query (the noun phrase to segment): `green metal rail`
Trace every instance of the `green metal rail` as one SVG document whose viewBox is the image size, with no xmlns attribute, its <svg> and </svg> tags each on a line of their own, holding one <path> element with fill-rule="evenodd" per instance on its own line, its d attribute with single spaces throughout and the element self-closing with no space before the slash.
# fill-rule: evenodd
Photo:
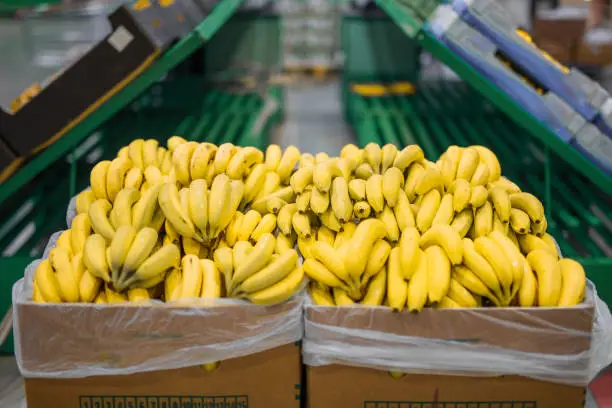
<svg viewBox="0 0 612 408">
<path fill-rule="evenodd" d="M 478 144 L 488 146 L 498 155 L 505 176 L 516 182 L 521 188 L 540 197 L 548 196 L 546 207 L 550 233 L 556 238 L 564 255 L 579 259 L 586 269 L 590 279 L 595 282 L 603 298 L 612 306 L 612 198 L 604 193 L 592 182 L 585 177 L 576 173 L 565 161 L 547 151 L 544 145 L 531 137 L 512 120 L 463 83 L 443 81 L 422 84 L 415 95 L 367 98 L 354 94 L 350 96 L 348 109 L 349 121 L 355 130 L 359 144 L 364 145 L 370 142 L 391 143 L 400 146 L 419 143 L 427 157 L 434 160 L 451 144 L 463 146 Z"/>
<path fill-rule="evenodd" d="M 242 0 L 222 0 L 195 30 L 182 39 L 156 61 L 145 71 L 122 89 L 66 134 L 42 152 L 34 157 L 11 177 L 0 185 L 0 204 L 16 193 L 19 189 L 35 178 L 56 161 L 67 154 L 89 135 L 97 129 L 106 121 L 136 98 L 140 94 L 160 79 L 174 67 L 191 55 L 213 36 L 219 29 L 235 12 L 242 3 Z"/>
<path fill-rule="evenodd" d="M 207 141 L 218 144 L 229 142 L 244 146 L 248 145 L 263 148 L 267 146 L 271 129 L 282 117 L 282 110 L 278 109 L 269 116 L 263 116 L 265 100 L 274 100 L 276 106 L 282 107 L 282 93 L 280 88 L 270 88 L 265 98 L 253 93 L 238 94 L 212 88 L 201 78 L 182 78 L 155 84 L 147 92 L 118 114 L 102 128 L 83 140 L 69 155 L 55 163 L 38 176 L 30 188 L 21 189 L 15 196 L 0 205 L 0 213 L 4 215 L 0 223 L 0 315 L 10 307 L 12 284 L 23 276 L 24 267 L 33 260 L 41 256 L 50 235 L 54 232 L 66 228 L 65 216 L 70 197 L 88 186 L 91 168 L 100 160 L 113 158 L 120 148 L 136 138 L 154 138 L 163 143 L 172 135 L 180 135 L 190 140 Z M 10 338 L 0 351 L 11 353 L 13 344 Z"/>
<path fill-rule="evenodd" d="M 552 151 L 568 163 L 572 167 L 568 167 L 569 172 L 578 172 L 584 175 L 606 193 L 612 195 L 612 179 L 587 159 L 560 139 L 551 131 L 534 117 L 525 111 L 507 95 L 501 91 L 492 83 L 478 73 L 469 65 L 429 34 L 422 29 L 425 19 L 429 17 L 438 2 L 429 0 L 420 1 L 416 0 L 377 0 L 377 3 L 409 37 L 413 38 L 426 50 L 439 60 L 449 66 L 452 70 L 524 129 L 534 138 L 542 142 Z"/>
</svg>

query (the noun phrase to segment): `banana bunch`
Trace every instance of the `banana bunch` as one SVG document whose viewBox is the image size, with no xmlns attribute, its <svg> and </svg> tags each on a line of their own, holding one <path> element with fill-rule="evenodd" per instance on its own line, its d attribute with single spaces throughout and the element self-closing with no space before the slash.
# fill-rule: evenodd
<svg viewBox="0 0 612 408">
<path fill-rule="evenodd" d="M 329 306 L 366 305 L 385 305 L 397 311 L 406 309 L 416 312 L 427 306 L 444 308 L 494 306 L 566 306 L 578 304 L 584 296 L 586 278 L 581 266 L 573 260 L 560 260 L 554 240 L 546 231 L 547 223 L 541 202 L 501 175 L 501 167 L 494 153 L 482 146 L 459 147 L 451 146 L 435 163 L 427 160 L 418 146 L 408 146 L 399 152 L 394 146 L 369 144 L 362 150 L 352 145 L 345 146 L 338 158 L 322 157 L 320 161 L 305 160 L 292 178 L 291 184 L 297 195 L 296 206 L 279 213 L 279 230 L 286 236 L 291 233 L 297 234 L 299 250 L 304 257 L 304 271 L 311 281 L 309 291 L 316 304 Z M 341 219 L 340 211 L 334 211 L 334 199 L 340 199 L 335 208 L 342 209 L 345 201 L 352 201 L 353 215 Z M 293 230 L 281 227 L 288 216 L 292 217 Z M 348 181 L 348 198 L 344 191 L 342 178 Z M 327 184 L 330 188 L 329 201 L 324 193 Z M 334 187 L 340 178 L 338 193 L 333 194 Z"/>
</svg>

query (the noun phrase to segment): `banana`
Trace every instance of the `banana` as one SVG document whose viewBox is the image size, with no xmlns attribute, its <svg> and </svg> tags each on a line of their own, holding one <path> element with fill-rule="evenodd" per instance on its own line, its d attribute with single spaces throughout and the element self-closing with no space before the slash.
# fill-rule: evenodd
<svg viewBox="0 0 612 408">
<path fill-rule="evenodd" d="M 214 174 L 220 174 L 225 173 L 229 163 L 232 158 L 236 153 L 238 149 L 237 147 L 230 143 L 224 143 L 219 146 L 216 152 L 214 160 Z"/>
<path fill-rule="evenodd" d="M 373 210 L 377 213 L 383 210 L 385 201 L 382 189 L 383 179 L 382 175 L 377 174 L 373 174 L 366 182 L 366 197 L 368 202 Z"/>
<path fill-rule="evenodd" d="M 363 163 L 356 167 L 356 168 L 354 172 L 357 179 L 368 180 L 373 174 L 374 176 L 374 172 L 371 166 L 367 163 Z"/>
<path fill-rule="evenodd" d="M 49 259 L 45 259 L 40 262 L 35 271 L 35 285 L 39 290 L 42 297 L 46 302 L 55 303 L 61 303 L 62 299 L 58 279 L 52 267 Z"/>
<path fill-rule="evenodd" d="M 456 175 L 458 166 L 462 151 L 462 149 L 455 145 L 453 145 L 448 147 L 446 151 L 440 159 L 441 159 L 440 169 L 445 181 L 445 187 L 450 188 L 453 182 L 456 178 Z"/>
<path fill-rule="evenodd" d="M 221 275 L 214 262 L 208 259 L 200 259 L 200 268 L 202 272 L 202 280 L 200 297 L 210 299 L 222 297 L 222 280 Z"/>
<path fill-rule="evenodd" d="M 140 198 L 140 191 L 132 188 L 123 188 L 117 195 L 113 204 L 113 208 L 111 209 L 109 218 L 112 226 L 116 229 L 125 225 L 132 225 L 132 210 L 134 205 Z M 155 199 L 153 210 L 157 205 L 156 201 Z"/>
<path fill-rule="evenodd" d="M 279 145 L 275 144 L 270 144 L 267 148 L 265 154 L 265 160 L 264 164 L 266 169 L 269 171 L 276 171 L 278 168 L 281 160 L 282 154 L 282 150 Z"/>
<path fill-rule="evenodd" d="M 298 194 L 304 192 L 307 186 L 313 184 L 314 166 L 308 166 L 299 168 L 291 177 L 290 180 L 290 184 L 294 191 Z"/>
<path fill-rule="evenodd" d="M 70 229 L 63 231 L 58 238 L 55 244 L 55 247 L 66 249 L 68 251 L 72 254 L 73 253 L 72 248 L 72 231 L 73 230 Z"/>
<path fill-rule="evenodd" d="M 181 272 L 178 268 L 174 268 L 168 273 L 166 278 L 164 282 L 164 298 L 166 302 L 172 301 L 178 297 L 179 292 L 177 288 L 179 287 L 181 280 Z"/>
<path fill-rule="evenodd" d="M 57 283 L 57 287 L 62 300 L 66 302 L 78 302 L 80 298 L 78 283 L 70 259 L 71 255 L 70 252 L 63 248 L 56 247 L 51 250 L 48 258 L 50 266 L 54 273 Z"/>
<path fill-rule="evenodd" d="M 334 301 L 337 307 L 349 307 L 354 306 L 355 302 L 348 294 L 344 289 L 335 286 L 332 290 Z"/>
<path fill-rule="evenodd" d="M 104 199 L 108 200 L 109 197 L 107 193 L 107 173 L 109 168 L 111 164 L 111 161 L 105 160 L 106 161 L 101 161 L 95 165 L 91 171 L 90 176 L 90 183 L 94 196 L 98 199 Z"/>
<path fill-rule="evenodd" d="M 558 253 L 556 249 L 557 247 L 553 248 L 548 244 L 543 239 L 531 234 L 527 234 L 523 235 L 518 235 L 518 240 L 522 254 L 528 254 L 536 250 L 542 250 L 547 251 L 557 258 L 558 258 Z"/>
<path fill-rule="evenodd" d="M 349 181 L 348 185 L 349 193 L 350 197 L 355 201 L 364 201 L 366 198 L 366 181 L 361 179 L 354 179 Z"/>
<path fill-rule="evenodd" d="M 278 174 L 274 172 L 267 172 L 265 176 L 264 182 L 262 187 L 259 192 L 257 198 L 265 197 L 277 191 L 280 187 L 280 178 Z"/>
<path fill-rule="evenodd" d="M 164 182 L 164 177 L 161 172 L 157 167 L 153 166 L 149 166 L 145 168 L 144 173 L 144 178 L 148 184 L 149 186 L 153 186 L 163 184 Z"/>
<path fill-rule="evenodd" d="M 393 208 L 397 205 L 398 197 L 398 193 L 403 187 L 404 180 L 403 173 L 399 169 L 395 167 L 391 167 L 386 170 L 382 178 L 382 192 L 385 199 L 388 205 Z"/>
<path fill-rule="evenodd" d="M 474 249 L 491 265 L 497 276 L 506 297 L 506 298 L 510 295 L 510 291 L 513 280 L 513 274 L 510 262 L 503 249 L 499 244 L 489 237 L 479 237 L 474 242 Z"/>
<path fill-rule="evenodd" d="M 90 273 L 106 282 L 110 282 L 110 276 L 109 267 L 106 254 L 106 242 L 102 236 L 97 234 L 91 234 L 86 241 L 83 250 L 83 262 Z"/>
<path fill-rule="evenodd" d="M 309 292 L 316 305 L 321 306 L 333 307 L 335 304 L 333 297 L 330 292 L 328 288 L 324 287 L 317 283 L 313 282 L 309 286 Z"/>
<path fill-rule="evenodd" d="M 276 171 L 280 179 L 281 183 L 286 184 L 288 183 L 291 175 L 301 156 L 300 152 L 298 148 L 294 146 L 289 146 L 284 151 L 277 168 Z"/>
<path fill-rule="evenodd" d="M 518 304 L 522 307 L 530 307 L 536 305 L 536 297 L 538 290 L 538 283 L 529 263 L 526 261 L 522 263 L 524 268 L 523 273 L 523 278 L 518 291 Z"/>
<path fill-rule="evenodd" d="M 226 175 L 216 175 L 213 181 L 208 198 L 208 225 L 209 227 L 208 236 L 214 238 L 226 229 L 234 214 L 238 208 L 242 199 L 244 191 L 244 185 L 242 181 L 236 180 L 230 181 Z"/>
<path fill-rule="evenodd" d="M 161 209 L 158 201 L 160 192 L 162 188 L 161 184 L 150 188 L 141 194 L 137 202 L 131 206 L 131 225 L 137 230 L 150 226 L 153 227 L 156 219 L 164 218 L 165 222 L 165 212 Z M 124 207 L 128 207 L 133 197 L 128 197 L 127 203 Z M 117 198 L 121 198 L 121 191 Z M 162 214 L 158 214 L 161 210 Z"/>
<path fill-rule="evenodd" d="M 354 169 L 363 161 L 364 153 L 360 148 L 353 144 L 347 144 L 343 146 L 340 152 L 340 157 L 347 160 L 350 164 L 351 169 Z"/>
<path fill-rule="evenodd" d="M 187 214 L 185 214 L 180 204 L 177 186 L 172 183 L 167 183 L 160 187 L 158 198 L 160 206 L 166 218 L 177 232 L 181 235 L 194 238 L 199 241 L 202 241 L 202 236 L 198 233 L 196 233 L 195 226 Z"/>
<path fill-rule="evenodd" d="M 36 280 L 35 279 L 33 283 L 32 300 L 36 303 L 46 303 L 46 301 L 42 295 L 39 288 L 38 287 Z"/>
<path fill-rule="evenodd" d="M 459 213 L 465 209 L 469 205 L 472 190 L 469 182 L 463 179 L 455 179 L 450 186 L 449 192 L 453 195 L 453 208 L 455 212 Z"/>
<path fill-rule="evenodd" d="M 310 207 L 310 203 L 312 194 L 312 190 L 306 190 L 297 197 L 296 202 L 297 209 L 300 213 L 304 213 L 308 211 Z"/>
<path fill-rule="evenodd" d="M 382 149 L 378 144 L 374 143 L 368 143 L 364 148 L 364 156 L 365 160 L 371 167 L 375 173 L 379 174 L 381 173 L 382 155 Z"/>
<path fill-rule="evenodd" d="M 201 250 L 201 246 L 200 243 L 191 238 L 187 237 L 181 237 L 181 246 L 185 255 L 194 255 L 199 256 Z"/>
<path fill-rule="evenodd" d="M 464 250 L 463 257 L 463 264 L 473 272 L 476 276 L 480 278 L 485 285 L 490 289 L 497 299 L 501 300 L 502 290 L 498 276 L 493 268 L 485 258 L 476 251 L 472 240 L 468 238 L 464 238 L 463 241 Z"/>
<path fill-rule="evenodd" d="M 376 273 L 373 277 L 368 284 L 363 298 L 360 303 L 367 306 L 381 306 L 384 299 L 387 291 L 387 271 L 384 267 Z"/>
<path fill-rule="evenodd" d="M 160 165 L 161 172 L 165 175 L 169 175 L 172 170 L 173 172 L 172 154 L 169 150 L 165 150 L 164 157 Z"/>
<path fill-rule="evenodd" d="M 499 187 L 495 187 L 491 189 L 490 188 L 488 197 L 492 204 L 494 209 L 502 223 L 508 223 L 510 220 L 511 206 L 510 202 L 510 198 L 507 192 L 503 188 Z"/>
<path fill-rule="evenodd" d="M 353 204 L 350 198 L 347 181 L 344 177 L 337 177 L 332 181 L 331 194 L 331 206 L 335 216 L 341 223 L 347 222 L 353 218 Z M 313 197 L 315 193 L 313 190 Z"/>
<path fill-rule="evenodd" d="M 347 271 L 354 281 L 359 282 L 364 271 L 373 246 L 376 241 L 384 238 L 387 234 L 387 229 L 385 225 L 382 221 L 375 219 L 368 219 L 361 222 L 357 227 L 351 239 L 347 245 L 347 253 L 351 255 L 345 261 L 345 266 Z"/>
<path fill-rule="evenodd" d="M 414 163 L 416 162 L 420 162 L 424 160 L 424 154 L 420 146 L 416 145 L 409 145 L 397 153 L 393 163 L 393 166 L 397 168 L 402 172 Z"/>
<path fill-rule="evenodd" d="M 436 167 L 430 167 L 425 170 L 422 176 L 419 180 L 415 187 L 415 192 L 416 196 L 423 196 L 433 189 L 444 191 L 444 179 L 440 170 Z"/>
<path fill-rule="evenodd" d="M 256 199 L 259 194 L 263 188 L 266 180 L 267 170 L 265 164 L 256 164 L 251 172 L 246 179 L 244 189 L 244 202 L 251 202 Z"/>
<path fill-rule="evenodd" d="M 349 241 L 352 237 L 356 229 L 356 224 L 350 222 L 342 225 L 340 229 L 336 234 L 336 238 L 334 242 L 334 248 L 338 248 L 345 243 Z"/>
<path fill-rule="evenodd" d="M 343 260 L 338 254 L 337 250 L 331 245 L 327 243 L 317 241 L 313 243 L 310 249 L 310 256 L 322 264 L 332 273 L 346 283 L 350 283 L 350 277 L 347 271 Z"/>
<path fill-rule="evenodd" d="M 208 222 L 208 186 L 206 181 L 202 179 L 197 179 L 192 181 L 189 187 L 188 194 L 188 214 L 195 227 L 203 234 L 207 230 Z"/>
<path fill-rule="evenodd" d="M 520 245 L 517 236 L 513 230 L 507 227 L 506 234 L 509 237 L 516 247 L 520 249 Z"/>
<path fill-rule="evenodd" d="M 428 298 L 428 277 L 429 273 L 428 268 L 428 261 L 426 255 L 422 250 L 418 249 L 418 254 L 414 257 L 419 260 L 414 270 L 414 272 L 408 282 L 407 293 L 407 307 L 410 312 L 420 312 L 427 302 Z"/>
<path fill-rule="evenodd" d="M 322 214 L 327 210 L 330 205 L 330 196 L 329 192 L 323 192 L 315 188 L 311 190 L 310 201 L 310 209 L 316 214 Z"/>
<path fill-rule="evenodd" d="M 541 223 L 537 224 L 535 224 L 535 223 L 531 225 L 532 233 L 539 237 L 541 237 L 545 235 L 547 230 L 548 225 L 547 218 L 543 217 Z"/>
<path fill-rule="evenodd" d="M 553 237 L 550 234 L 546 233 L 540 237 L 548 246 L 553 254 L 559 259 L 559 255 L 556 242 Z"/>
<path fill-rule="evenodd" d="M 303 153 L 300 158 L 300 160 L 298 166 L 300 168 L 305 167 L 314 166 L 315 162 L 315 159 L 313 155 L 309 153 Z"/>
<path fill-rule="evenodd" d="M 333 165 L 330 161 L 327 161 L 316 164 L 313 170 L 313 183 L 316 189 L 322 192 L 329 192 L 334 174 L 333 173 Z"/>
<path fill-rule="evenodd" d="M 228 289 L 228 292 L 232 292 L 234 288 L 266 266 L 272 257 L 275 246 L 275 237 L 271 234 L 263 234 L 253 249 L 246 257 L 241 264 L 237 266 L 232 278 L 232 283 Z"/>
<path fill-rule="evenodd" d="M 477 167 L 469 183 L 473 186 L 480 185 L 485 186 L 489 179 L 489 171 L 487 165 L 481 162 Z"/>
<path fill-rule="evenodd" d="M 470 200 L 469 204 L 475 209 L 479 208 L 487 202 L 488 194 L 487 190 L 484 186 L 478 185 L 471 188 Z"/>
<path fill-rule="evenodd" d="M 177 146 L 173 152 L 172 161 L 176 176 L 177 181 L 183 186 L 188 186 L 191 180 L 190 169 L 190 165 L 193 154 L 195 150 L 199 145 L 197 142 L 187 142 Z"/>
<path fill-rule="evenodd" d="M 167 147 L 170 152 L 171 152 L 175 151 L 178 146 L 187 142 L 185 139 L 180 136 L 173 136 L 168 139 L 167 143 Z"/>
<path fill-rule="evenodd" d="M 490 238 L 501 247 L 504 253 L 510 262 L 514 285 L 517 290 L 523 280 L 525 258 L 511 240 L 504 234 L 498 231 L 494 231 L 490 233 Z"/>
<path fill-rule="evenodd" d="M 514 232 L 520 235 L 529 234 L 531 230 L 531 223 L 530 218 L 527 213 L 521 210 L 515 208 L 511 208 L 510 213 L 509 221 L 511 227 Z"/>
<path fill-rule="evenodd" d="M 80 298 L 81 302 L 90 303 L 94 301 L 100 292 L 100 289 L 102 285 L 102 280 L 92 274 L 89 270 L 85 270 L 80 280 L 78 281 Z"/>
<path fill-rule="evenodd" d="M 379 240 L 374 243 L 371 252 L 367 261 L 364 273 L 361 279 L 361 284 L 365 283 L 372 277 L 379 273 L 384 268 L 390 254 L 391 250 L 391 245 L 387 241 L 383 240 Z M 405 271 L 402 264 L 402 269 Z"/>
<path fill-rule="evenodd" d="M 109 201 L 114 202 L 116 195 L 123 187 L 126 174 L 132 166 L 131 160 L 120 156 L 112 161 L 108 168 L 106 176 L 106 189 Z"/>
<path fill-rule="evenodd" d="M 250 170 L 255 164 L 263 163 L 264 158 L 262 152 L 258 149 L 248 145 L 247 147 L 241 148 L 230 160 L 226 170 L 226 173 L 228 177 L 234 180 L 241 180 Z"/>
<path fill-rule="evenodd" d="M 91 235 L 91 225 L 90 220 L 88 215 L 84 213 L 80 213 L 73 219 L 71 224 L 70 243 L 71 251 L 74 255 L 82 252 L 86 240 L 89 235 Z"/>
<path fill-rule="evenodd" d="M 384 145 L 381 152 L 382 153 L 381 166 L 381 173 L 384 174 L 388 169 L 392 167 L 398 152 L 398 148 L 394 145 L 389 143 Z M 400 172 L 401 174 L 401 169 Z"/>
<path fill-rule="evenodd" d="M 119 280 L 114 282 L 115 284 L 122 283 L 132 275 L 149 257 L 157 243 L 158 235 L 154 229 L 148 228 L 143 228 L 137 232 L 127 253 L 124 259 Z"/>
<path fill-rule="evenodd" d="M 462 238 L 466 236 L 471 227 L 473 223 L 474 217 L 473 212 L 470 208 L 466 208 L 456 215 L 451 223 L 451 227 L 455 229 Z"/>
<path fill-rule="evenodd" d="M 408 168 L 406 177 L 404 185 L 404 190 L 408 198 L 411 202 L 415 200 L 416 196 L 416 186 L 422 178 L 425 172 L 425 168 L 422 164 L 418 163 L 414 163 Z"/>
<path fill-rule="evenodd" d="M 235 290 L 236 293 L 252 293 L 260 291 L 272 286 L 288 276 L 297 267 L 298 257 L 296 250 L 289 250 L 282 254 L 265 267 L 241 283 Z"/>
<path fill-rule="evenodd" d="M 480 207 L 475 210 L 474 223 L 474 238 L 477 238 L 489 235 L 493 229 L 493 209 L 490 202 L 486 201 L 484 205 Z"/>
<path fill-rule="evenodd" d="M 107 283 L 104 287 L 105 298 L 107 303 L 111 304 L 112 303 L 123 303 L 128 302 L 128 300 L 127 296 L 112 289 L 111 288 Z"/>
<path fill-rule="evenodd" d="M 542 204 L 534 195 L 523 192 L 518 193 L 510 194 L 510 200 L 512 208 L 518 209 L 523 211 L 528 214 L 528 215 L 532 223 L 539 224 L 543 222 L 544 216 L 544 209 Z"/>
<path fill-rule="evenodd" d="M 427 247 L 424 251 L 425 258 L 427 263 L 427 292 L 428 298 L 431 302 L 436 303 L 440 302 L 447 294 L 449 290 L 451 278 L 451 263 L 444 250 L 439 245 L 432 245 Z"/>
<path fill-rule="evenodd" d="M 260 213 L 254 210 L 249 210 L 242 218 L 239 230 L 238 230 L 236 239 L 239 241 L 247 241 L 257 226 L 261 221 L 262 217 L 261 217 Z"/>
<path fill-rule="evenodd" d="M 282 207 L 278 214 L 277 219 L 277 224 L 279 229 L 282 234 L 286 235 L 290 235 L 292 230 L 292 220 L 293 216 L 297 211 L 297 204 L 293 203 L 292 204 L 288 204 Z"/>
<path fill-rule="evenodd" d="M 557 272 L 554 273 L 561 276 L 562 285 L 559 299 L 558 306 L 563 307 L 575 306 L 583 300 L 586 286 L 586 278 L 584 269 L 579 263 L 571 259 L 566 258 L 558 261 L 556 266 Z"/>
<path fill-rule="evenodd" d="M 76 196 L 76 208 L 77 214 L 87 214 L 90 206 L 96 199 L 96 197 L 92 189 L 88 189 L 83 191 Z"/>
<path fill-rule="evenodd" d="M 302 238 L 307 239 L 312 235 L 312 231 L 309 218 L 307 215 L 297 212 L 292 216 L 292 225 L 298 236 Z"/>
<path fill-rule="evenodd" d="M 539 306 L 546 307 L 553 307 L 558 305 L 562 289 L 562 279 L 561 268 L 557 267 L 557 260 L 550 252 L 543 250 L 534 250 L 527 255 L 527 261 L 537 277 L 538 287 L 538 300 Z"/>
<path fill-rule="evenodd" d="M 453 266 L 452 274 L 453 280 L 455 280 L 466 289 L 476 295 L 485 297 L 492 301 L 495 306 L 500 306 L 500 302 L 497 298 L 478 276 L 470 269 L 462 264 Z"/>
<path fill-rule="evenodd" d="M 196 255 L 186 255 L 180 260 L 181 270 L 182 270 L 180 282 L 178 284 L 176 289 L 178 293 L 174 298 L 179 299 L 186 299 L 199 297 L 202 290 L 203 273 L 200 261 Z"/>
<path fill-rule="evenodd" d="M 145 302 L 151 299 L 151 298 L 147 289 L 139 288 L 132 288 L 127 291 L 127 297 L 130 303 L 140 303 Z"/>
<path fill-rule="evenodd" d="M 498 180 L 490 183 L 489 188 L 500 187 L 504 189 L 508 194 L 517 193 L 521 192 L 521 189 L 514 183 L 509 180 L 505 177 L 501 176 Z"/>
<path fill-rule="evenodd" d="M 83 256 L 82 252 L 74 255 L 71 260 L 71 264 L 72 268 L 77 284 L 79 283 L 86 270 L 86 268 L 83 260 Z"/>
<path fill-rule="evenodd" d="M 189 171 L 191 180 L 205 179 L 208 173 L 209 167 L 214 166 L 214 158 L 217 148 L 216 146 L 212 147 L 205 143 L 200 143 L 194 150 L 189 165 Z"/>
<path fill-rule="evenodd" d="M 478 307 L 478 302 L 472 293 L 458 282 L 456 279 L 451 279 L 449 289 L 447 296 L 461 307 L 467 308 L 471 308 Z"/>
<path fill-rule="evenodd" d="M 454 214 L 453 203 L 453 195 L 448 193 L 442 197 L 440 205 L 436 213 L 432 222 L 432 226 L 441 225 L 450 225 L 453 219 Z"/>
<path fill-rule="evenodd" d="M 421 236 L 419 240 L 419 244 L 422 249 L 426 249 L 430 246 L 435 245 L 443 248 L 447 256 L 454 265 L 461 264 L 463 257 L 463 246 L 461 238 L 457 231 L 448 225 L 437 225 L 425 232 Z"/>
<path fill-rule="evenodd" d="M 353 212 L 357 218 L 361 219 L 365 219 L 369 217 L 371 213 L 371 208 L 367 201 L 359 201 L 354 204 L 353 208 Z"/>
<path fill-rule="evenodd" d="M 320 241 L 328 244 L 333 247 L 336 235 L 336 233 L 328 228 L 324 226 L 322 226 L 317 229 L 317 241 Z"/>
<path fill-rule="evenodd" d="M 213 259 L 216 267 L 223 276 L 227 293 L 231 290 L 231 284 L 234 272 L 236 268 L 234 259 L 239 251 L 242 253 L 239 255 L 245 254 L 245 258 L 249 250 L 252 250 L 252 246 L 247 241 L 238 241 L 234 247 L 234 249 L 227 247 L 216 249 L 213 254 Z"/>
<path fill-rule="evenodd" d="M 181 262 L 180 251 L 176 245 L 168 244 L 153 253 L 145 260 L 138 267 L 132 276 L 129 277 L 116 286 L 119 288 L 126 288 L 131 286 L 138 282 L 147 281 L 161 275 L 166 275 L 167 271 L 178 267 Z M 182 283 L 192 275 L 186 274 L 185 265 L 183 264 L 182 274 L 183 278 Z M 185 258 L 194 258 L 198 261 L 198 257 L 194 255 L 185 255 Z M 182 289 L 184 291 L 190 289 L 184 285 Z M 128 258 L 132 254 L 128 253 Z M 198 291 L 195 296 L 199 295 Z"/>
<path fill-rule="evenodd" d="M 277 217 L 272 214 L 265 214 L 261 219 L 257 226 L 253 231 L 250 236 L 250 240 L 256 243 L 265 234 L 273 233 L 276 228 L 277 224 Z"/>
<path fill-rule="evenodd" d="M 400 232 L 393 210 L 389 206 L 385 206 L 382 212 L 377 214 L 377 218 L 382 221 L 385 225 L 387 232 L 386 238 L 392 242 L 397 242 L 400 237 Z"/>
<path fill-rule="evenodd" d="M 130 226 L 121 226 L 117 231 L 108 249 L 108 253 L 107 257 L 109 266 L 112 273 L 112 282 L 119 282 L 119 276 L 123 267 L 124 262 L 132 244 L 136 236 L 136 230 Z"/>
<path fill-rule="evenodd" d="M 404 279 L 400 257 L 400 249 L 397 247 L 391 250 L 387 263 L 387 295 L 390 308 L 395 311 L 400 311 L 406 306 L 408 288 L 408 284 Z"/>
<path fill-rule="evenodd" d="M 505 235 L 507 235 L 508 234 L 509 226 L 508 224 L 504 224 L 500 219 L 497 212 L 493 212 L 493 231 L 497 231 Z"/>
<path fill-rule="evenodd" d="M 399 244 L 400 254 L 400 259 L 404 276 L 407 280 L 411 278 L 416 270 L 420 260 L 419 255 L 422 251 L 419 249 L 420 237 L 419 231 L 413 227 L 409 227 L 402 231 L 402 232 Z"/>
<path fill-rule="evenodd" d="M 110 202 L 104 199 L 99 199 L 92 203 L 89 210 L 89 216 L 91 223 L 91 225 L 95 233 L 104 237 L 109 242 L 111 241 L 115 233 L 114 229 L 110 223 L 108 216 L 112 206 Z"/>
<path fill-rule="evenodd" d="M 162 146 L 158 146 L 157 148 L 156 157 L 156 165 L 161 169 L 167 153 L 168 152 L 166 148 Z M 144 154 L 144 150 L 143 148 L 143 152 Z"/>
<path fill-rule="evenodd" d="M 456 176 L 457 179 L 464 179 L 470 181 L 472 178 L 479 164 L 480 155 L 476 149 L 470 147 L 463 149 L 457 169 Z"/>
<path fill-rule="evenodd" d="M 434 218 L 438 210 L 441 203 L 441 197 L 440 192 L 436 189 L 431 190 L 423 196 L 418 213 L 416 215 L 416 224 L 418 228 L 421 232 L 427 231 L 431 226 Z"/>
<path fill-rule="evenodd" d="M 349 160 L 342 158 L 334 158 L 333 161 L 333 174 L 339 177 L 344 177 L 348 182 L 351 178 L 352 172 L 351 163 Z"/>
<path fill-rule="evenodd" d="M 304 272 L 309 278 L 319 283 L 332 288 L 338 287 L 340 288 L 347 289 L 347 284 L 343 281 L 336 275 L 327 268 L 324 264 L 319 261 L 312 258 L 306 258 L 303 263 Z"/>
<path fill-rule="evenodd" d="M 487 166 L 489 175 L 488 180 L 489 184 L 495 182 L 499 180 L 501 176 L 501 166 L 497 157 L 491 150 L 483 146 L 477 145 L 470 146 L 477 150 L 479 154 L 479 160 Z"/>
<path fill-rule="evenodd" d="M 143 139 L 134 139 L 128 146 L 128 157 L 134 164 L 134 166 L 144 170 L 145 166 L 144 165 L 143 155 L 144 141 Z"/>
<path fill-rule="evenodd" d="M 304 276 L 304 272 L 303 268 L 298 266 L 286 277 L 279 282 L 267 288 L 249 295 L 247 297 L 253 304 L 269 305 L 283 302 L 291 298 L 300 287 L 303 281 Z"/>
<path fill-rule="evenodd" d="M 443 309 L 453 309 L 462 308 L 462 306 L 460 305 L 449 297 L 450 296 L 446 296 L 438 303 L 438 308 Z"/>
<path fill-rule="evenodd" d="M 294 248 L 296 244 L 297 238 L 296 234 L 285 235 L 280 233 L 276 238 L 275 253 L 279 254 L 283 254 L 285 252 Z"/>
</svg>

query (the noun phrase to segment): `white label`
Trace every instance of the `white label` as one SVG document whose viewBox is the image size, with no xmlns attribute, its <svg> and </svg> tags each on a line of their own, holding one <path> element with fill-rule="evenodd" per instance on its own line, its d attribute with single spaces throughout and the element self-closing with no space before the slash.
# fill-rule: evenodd
<svg viewBox="0 0 612 408">
<path fill-rule="evenodd" d="M 612 113 L 612 98 L 608 98 L 604 103 L 601 108 L 601 111 L 605 119 L 606 117 Z"/>
<path fill-rule="evenodd" d="M 123 26 L 119 26 L 111 36 L 108 40 L 109 44 L 113 46 L 118 52 L 122 52 L 129 44 L 135 37 Z"/>
</svg>

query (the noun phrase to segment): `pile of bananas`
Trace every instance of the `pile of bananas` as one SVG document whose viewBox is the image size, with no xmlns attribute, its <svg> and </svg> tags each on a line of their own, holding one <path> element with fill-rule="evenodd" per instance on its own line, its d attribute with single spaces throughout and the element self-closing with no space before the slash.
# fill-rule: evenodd
<svg viewBox="0 0 612 408">
<path fill-rule="evenodd" d="M 138 302 L 153 299 L 180 301 L 197 298 L 239 297 L 261 305 L 286 301 L 301 287 L 304 276 L 293 241 L 282 236 L 277 237 L 277 215 L 284 206 L 295 203 L 295 195 L 289 181 L 301 156 L 297 148 L 289 147 L 283 152 L 278 145 L 270 145 L 265 154 L 256 148 L 191 142 L 175 135 L 168 140 L 167 148 L 158 145 L 156 140 L 136 140 L 120 150 L 113 161 L 100 161 L 90 172 L 90 188 L 76 196 L 76 214 L 69 229 L 62 233 L 48 257 L 39 264 L 35 272 L 33 299 L 37 302 L 90 302 L 99 303 Z"/>
<path fill-rule="evenodd" d="M 541 202 L 531 194 L 522 191 L 512 182 L 501 176 L 501 167 L 494 153 L 482 146 L 459 147 L 452 146 L 435 162 L 428 161 L 419 146 L 413 145 L 399 151 L 392 145 L 368 144 L 363 150 L 351 145 L 345 146 L 337 159 L 318 154 L 314 159 L 303 154 L 299 168 L 289 182 L 297 196 L 295 205 L 287 205 L 279 212 L 279 230 L 291 241 L 296 234 L 299 249 L 305 259 L 302 269 L 311 280 L 309 291 L 316 304 L 327 306 L 386 305 L 395 310 L 418 311 L 427 306 L 446 308 L 493 306 L 571 306 L 580 303 L 584 297 L 586 278 L 582 266 L 571 259 L 560 259 L 555 242 L 547 232 L 547 222 Z M 292 228 L 282 227 L 284 217 L 291 217 Z"/>
</svg>

